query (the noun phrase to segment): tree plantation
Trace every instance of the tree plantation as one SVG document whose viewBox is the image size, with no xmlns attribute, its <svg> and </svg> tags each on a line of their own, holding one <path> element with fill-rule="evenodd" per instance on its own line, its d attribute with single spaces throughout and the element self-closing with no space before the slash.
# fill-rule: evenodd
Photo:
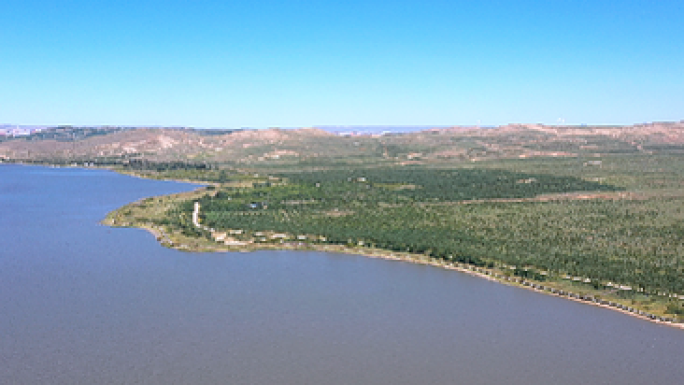
<svg viewBox="0 0 684 385">
<path fill-rule="evenodd" d="M 366 248 L 394 253 L 409 253 L 438 261 L 484 267 L 505 276 L 520 277 L 549 285 L 611 298 L 622 298 L 644 308 L 675 316 L 684 313 L 682 302 L 684 291 L 684 220 L 682 186 L 684 171 L 682 157 L 669 155 L 657 157 L 621 156 L 603 157 L 601 161 L 574 159 L 548 159 L 496 161 L 460 165 L 419 165 L 316 169 L 308 171 L 306 166 L 255 170 L 250 172 L 233 169 L 191 167 L 185 170 L 176 164 L 165 169 L 155 165 L 154 175 L 214 182 L 190 197 L 171 198 L 161 210 L 151 199 L 138 204 L 137 210 L 153 210 L 161 215 L 138 214 L 137 223 L 143 218 L 154 227 L 162 229 L 172 237 L 177 234 L 176 246 L 200 239 L 207 245 L 247 248 L 336 245 L 359 253 Z M 197 202 L 199 225 L 192 221 Z"/>
</svg>

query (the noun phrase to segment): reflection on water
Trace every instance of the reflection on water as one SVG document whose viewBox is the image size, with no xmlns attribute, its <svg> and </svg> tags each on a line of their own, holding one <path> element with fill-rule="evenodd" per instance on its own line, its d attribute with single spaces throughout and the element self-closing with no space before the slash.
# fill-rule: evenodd
<svg viewBox="0 0 684 385">
<path fill-rule="evenodd" d="M 684 332 L 596 308 L 431 267 L 352 256 L 310 252 L 266 252 L 205 254 L 185 253 L 160 247 L 149 233 L 135 229 L 111 229 L 97 224 L 109 210 L 143 197 L 192 189 L 192 185 L 142 180 L 104 171 L 0 165 L 0 363 L 0 383 L 25 384 L 47 383 L 244 384 L 456 384 L 610 384 L 679 383 L 683 377 Z"/>
</svg>

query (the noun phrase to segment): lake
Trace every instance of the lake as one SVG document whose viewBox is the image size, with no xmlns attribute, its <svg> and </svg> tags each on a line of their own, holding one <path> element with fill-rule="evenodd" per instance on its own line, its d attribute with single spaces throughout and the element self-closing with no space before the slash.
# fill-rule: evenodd
<svg viewBox="0 0 684 385">
<path fill-rule="evenodd" d="M 109 211 L 144 197 L 194 189 L 190 184 L 144 180 L 107 171 L 10 165 L 0 165 L 0 383 L 6 384 L 539 384 L 614 384 L 681 383 L 684 373 L 684 332 L 603 309 L 428 266 L 349 255 L 314 252 L 268 251 L 245 253 L 191 253 L 162 248 L 150 233 L 137 229 L 113 229 L 98 224 Z"/>
</svg>

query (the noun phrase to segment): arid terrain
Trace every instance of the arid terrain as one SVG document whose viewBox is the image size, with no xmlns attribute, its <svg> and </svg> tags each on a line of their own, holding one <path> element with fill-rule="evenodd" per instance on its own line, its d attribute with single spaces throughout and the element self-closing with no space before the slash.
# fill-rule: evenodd
<svg viewBox="0 0 684 385">
<path fill-rule="evenodd" d="M 401 134 L 338 135 L 316 128 L 220 131 L 167 128 L 151 128 L 103 129 L 95 135 L 83 135 L 84 128 L 65 127 L 48 129 L 38 134 L 17 138 L 6 138 L 0 142 L 0 158 L 25 161 L 63 161 L 104 160 L 117 162 L 139 159 L 161 162 L 179 161 L 255 165 L 272 165 L 303 162 L 324 164 L 330 161 L 345 159 L 349 162 L 398 162 L 403 163 L 440 162 L 539 157 L 567 157 L 580 156 L 597 157 L 602 155 L 640 153 L 684 152 L 684 122 L 672 123 L 654 123 L 626 126 L 550 126 L 527 124 L 513 124 L 494 128 L 460 127 L 433 129 Z"/>
</svg>

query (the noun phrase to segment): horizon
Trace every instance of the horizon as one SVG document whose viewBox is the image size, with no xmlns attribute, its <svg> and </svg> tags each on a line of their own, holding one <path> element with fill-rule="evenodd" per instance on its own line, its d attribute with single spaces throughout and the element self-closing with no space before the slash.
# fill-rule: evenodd
<svg viewBox="0 0 684 385">
<path fill-rule="evenodd" d="M 253 130 L 282 129 L 286 130 L 297 129 L 317 129 L 335 131 L 352 131 L 360 129 L 374 130 L 393 129 L 437 129 L 460 128 L 493 128 L 518 125 L 527 126 L 572 127 L 624 127 L 659 124 L 679 124 L 684 123 L 684 119 L 677 120 L 660 120 L 626 123 L 628 124 L 606 124 L 584 123 L 575 124 L 561 123 L 548 124 L 539 122 L 510 122 L 496 125 L 474 124 L 463 125 L 459 124 L 448 124 L 444 125 L 436 124 L 398 124 L 394 125 L 386 124 L 331 125 L 293 126 L 250 126 L 238 127 L 216 126 L 179 125 L 175 124 L 167 125 L 129 125 L 107 124 L 72 124 L 68 123 L 48 124 L 13 123 L 0 122 L 0 128 L 5 129 L 12 127 L 19 128 L 43 128 L 47 129 L 60 128 L 131 128 L 139 129 L 143 128 L 213 130 Z"/>
</svg>

